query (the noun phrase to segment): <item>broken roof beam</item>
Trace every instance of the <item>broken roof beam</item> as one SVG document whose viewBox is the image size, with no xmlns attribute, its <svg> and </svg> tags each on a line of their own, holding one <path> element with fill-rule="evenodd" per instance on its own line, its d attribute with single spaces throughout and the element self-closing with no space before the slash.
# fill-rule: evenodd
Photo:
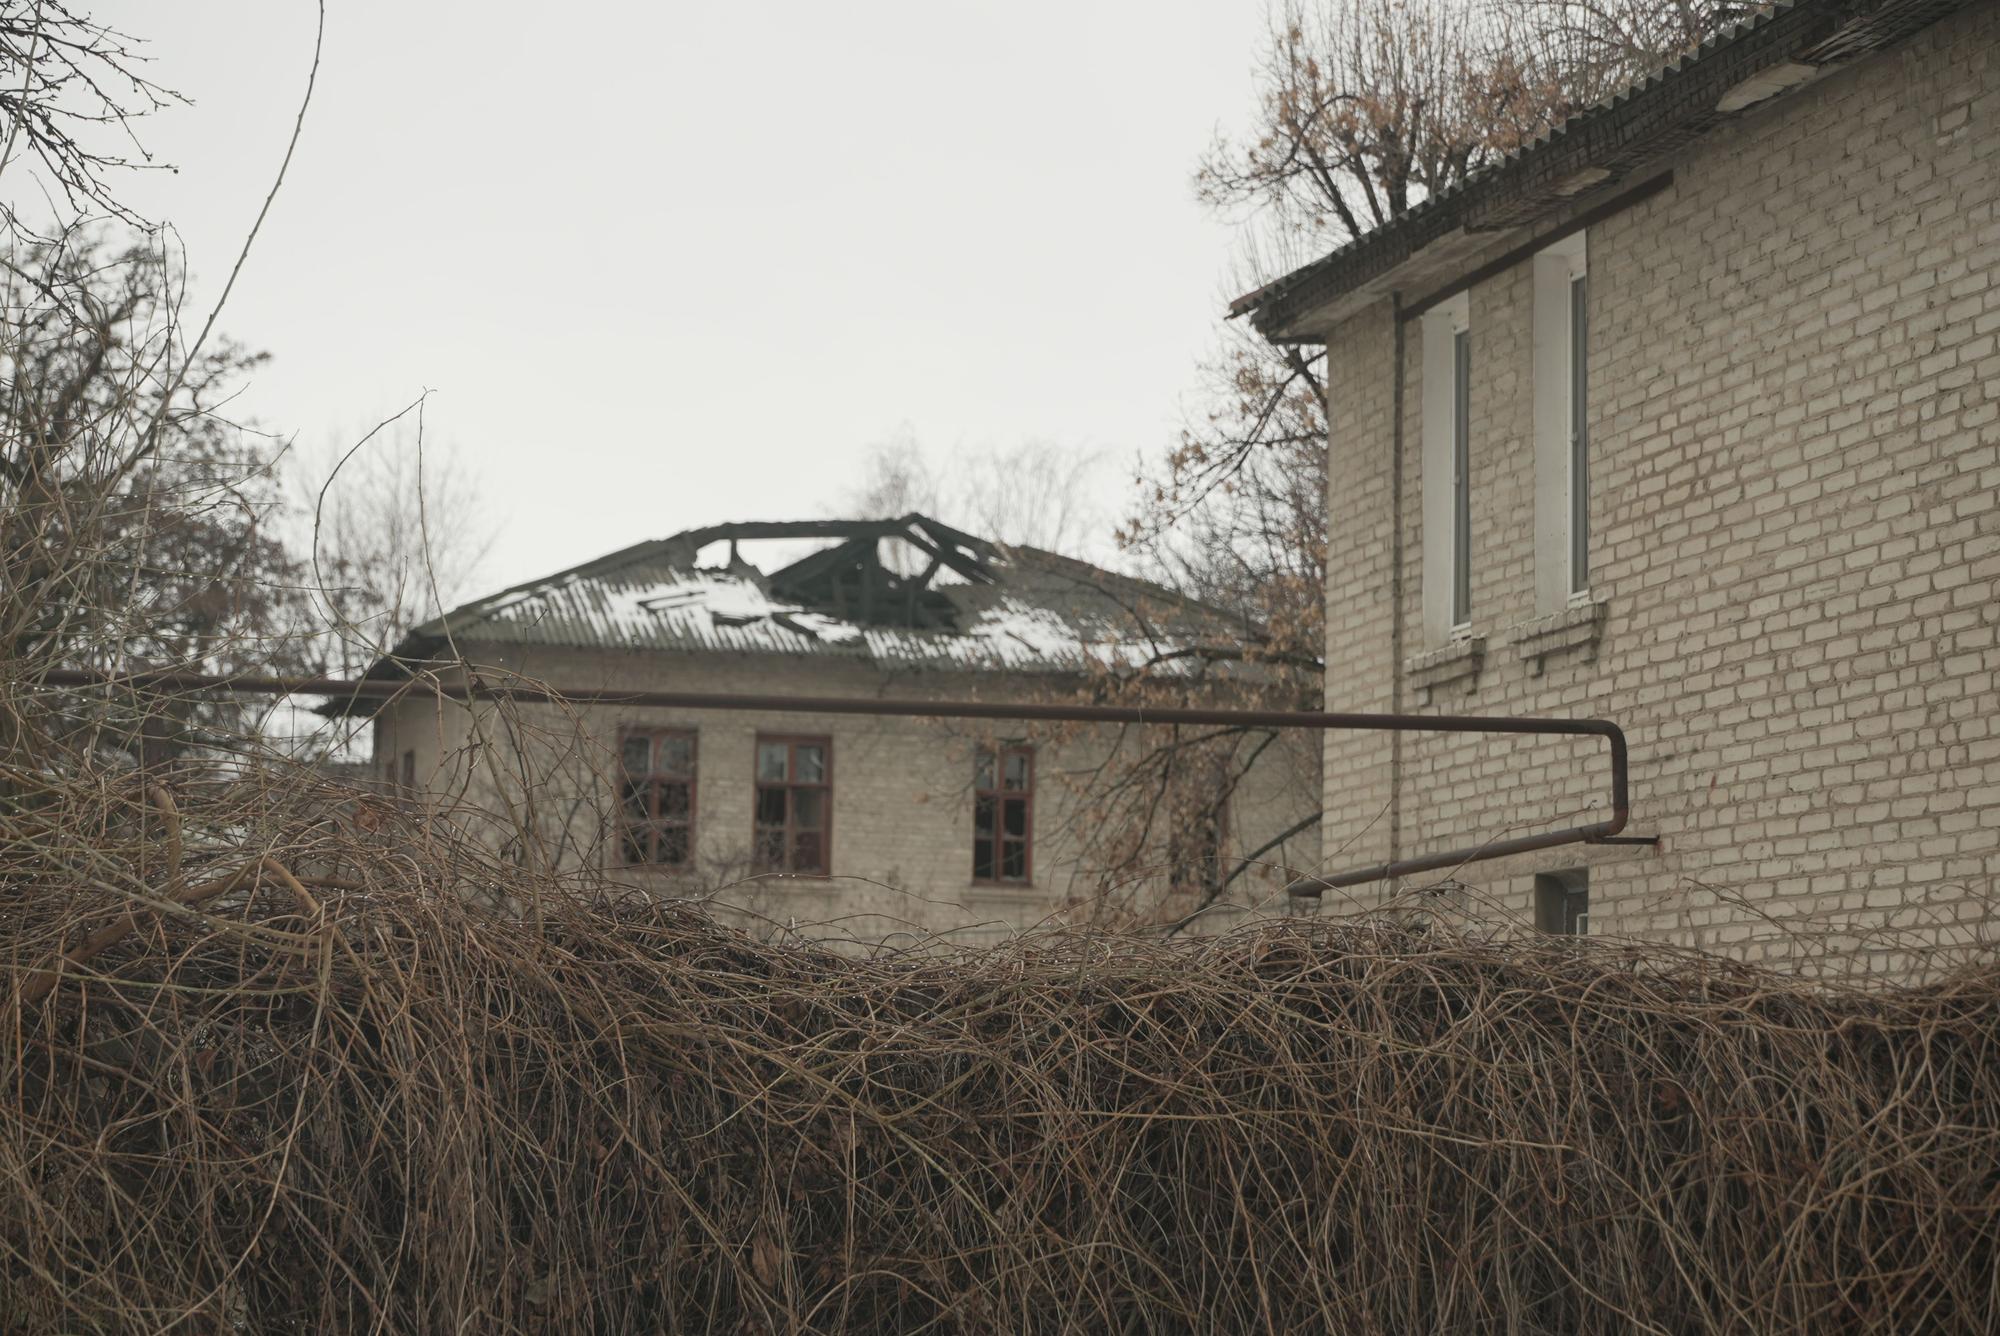
<svg viewBox="0 0 2000 1336">
<path fill-rule="evenodd" d="M 901 533 L 899 520 L 807 520 L 803 521 L 737 521 L 695 528 L 660 541 L 676 564 L 693 568 L 702 549 L 715 542 L 727 541 L 732 544 L 763 539 L 858 538 L 896 536 Z"/>
<path fill-rule="evenodd" d="M 874 547 L 880 538 L 861 536 L 808 555 L 770 574 L 768 580 L 774 591 L 781 586 L 796 589 L 831 575 L 840 569 L 864 561 L 880 564 Z"/>
<path fill-rule="evenodd" d="M 971 553 L 982 562 L 996 555 L 998 549 L 993 542 L 968 534 L 915 511 L 903 517 L 900 522 L 922 530 L 932 541 L 942 546 L 959 548 Z"/>
<path fill-rule="evenodd" d="M 667 540 L 686 565 L 692 565 L 701 548 L 718 541 L 740 542 L 761 539 L 795 539 L 828 538 L 846 540 L 833 548 L 812 554 L 772 575 L 792 580 L 810 577 L 821 569 L 813 560 L 850 549 L 870 540 L 900 539 L 946 565 L 966 579 L 981 583 L 993 582 L 987 563 L 997 550 L 994 544 L 912 511 L 895 519 L 775 521 L 741 521 L 701 527 Z"/>
<path fill-rule="evenodd" d="M 931 564 L 922 577 L 922 583 L 927 587 L 935 574 L 937 564 L 941 563 L 970 581 L 977 583 L 993 583 L 995 578 L 983 560 L 966 557 L 951 543 L 934 543 L 914 532 L 905 532 L 903 536 L 911 545 L 932 558 Z"/>
<path fill-rule="evenodd" d="M 743 521 L 726 523 L 690 531 L 688 537 L 699 537 L 703 543 L 720 539 L 749 540 L 775 538 L 858 538 L 895 536 L 900 529 L 901 521 L 875 519 L 853 520 L 830 519 L 794 521 Z"/>
</svg>

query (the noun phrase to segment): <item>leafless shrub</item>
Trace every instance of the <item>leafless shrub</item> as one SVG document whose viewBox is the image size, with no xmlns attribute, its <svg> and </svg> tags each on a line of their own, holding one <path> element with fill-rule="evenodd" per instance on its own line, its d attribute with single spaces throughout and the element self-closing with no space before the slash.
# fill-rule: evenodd
<svg viewBox="0 0 2000 1336">
<path fill-rule="evenodd" d="M 519 868 L 425 814 L 295 773 L 168 792 L 138 779 L 34 786 L 0 813 L 0 949 L 11 964 L 0 1124 L 0 1293 L 18 1330 L 773 1331 L 1974 1331 L 1995 1323 L 1994 1163 L 2000 1158 L 2000 979 L 1989 960 L 1924 988 L 1825 987 L 1699 957 L 1612 943 L 1488 943 L 1383 919 L 1301 923 L 1190 944 L 1056 934 L 991 952 L 852 958 L 721 930 L 698 913 Z"/>
</svg>

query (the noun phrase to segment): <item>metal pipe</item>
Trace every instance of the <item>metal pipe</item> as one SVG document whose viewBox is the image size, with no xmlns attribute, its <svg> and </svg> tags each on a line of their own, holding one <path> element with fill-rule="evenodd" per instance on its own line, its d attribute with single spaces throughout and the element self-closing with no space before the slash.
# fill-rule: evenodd
<svg viewBox="0 0 2000 1336">
<path fill-rule="evenodd" d="M 217 690 L 241 694 L 304 695 L 380 701 L 412 693 L 458 700 L 505 698 L 526 703 L 614 704 L 628 707 L 1152 725 L 1172 724 L 1317 729 L 1322 731 L 1483 732 L 1512 734 L 1601 736 L 1610 744 L 1611 814 L 1599 822 L 1300 880 L 1286 888 L 1291 895 L 1317 897 L 1328 887 L 1345 887 L 1569 844 L 1606 842 L 1617 836 L 1629 820 L 1627 744 L 1622 729 L 1608 720 L 1218 709 L 1193 707 L 1153 708 L 1130 706 L 658 691 L 570 690 L 489 683 L 472 673 L 470 682 L 448 683 L 432 677 L 407 679 L 232 676 L 171 671 L 142 671 L 122 675 L 61 668 L 43 673 L 37 683 L 47 687 L 117 686 L 166 692 Z"/>
</svg>

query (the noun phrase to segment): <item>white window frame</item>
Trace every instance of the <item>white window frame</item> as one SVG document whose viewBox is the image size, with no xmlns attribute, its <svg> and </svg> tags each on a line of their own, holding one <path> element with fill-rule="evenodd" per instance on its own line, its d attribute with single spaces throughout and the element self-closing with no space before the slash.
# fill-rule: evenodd
<svg viewBox="0 0 2000 1336">
<path fill-rule="evenodd" d="M 1586 232 L 1579 231 L 1539 251 L 1533 262 L 1535 473 L 1535 573 L 1537 610 L 1545 615 L 1590 600 L 1589 517 L 1589 298 Z M 1585 317 L 1580 331 L 1572 315 L 1581 282 Z"/>
<path fill-rule="evenodd" d="M 1470 340 L 1470 293 L 1460 293 L 1441 302 L 1422 316 L 1422 502 L 1424 539 L 1422 557 L 1424 623 L 1428 642 L 1438 646 L 1470 635 L 1472 624 L 1470 526 L 1470 459 L 1472 436 L 1469 383 L 1478 370 L 1475 359 L 1461 388 L 1460 337 Z M 1460 470 L 1461 429 L 1467 457 L 1463 476 Z"/>
</svg>

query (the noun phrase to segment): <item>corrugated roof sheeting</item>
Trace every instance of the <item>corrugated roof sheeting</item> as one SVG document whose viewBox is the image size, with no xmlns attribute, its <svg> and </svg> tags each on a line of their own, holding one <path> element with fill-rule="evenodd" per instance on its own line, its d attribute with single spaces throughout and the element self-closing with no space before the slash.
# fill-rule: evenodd
<svg viewBox="0 0 2000 1336">
<path fill-rule="evenodd" d="M 1561 209 L 1608 197 L 1643 168 L 1657 164 L 1735 114 L 1717 110 L 1718 92 L 1756 71 L 1789 60 L 1825 66 L 1875 52 L 1979 0 L 1778 0 L 1608 99 L 1593 105 L 1465 181 L 1412 207 L 1406 213 L 1231 303 L 1230 315 L 1250 314 L 1259 330 L 1281 339 L 1289 322 L 1306 314 L 1311 307 L 1381 276 L 1437 239 L 1458 230 L 1497 230 L 1530 224 Z M 1604 182 L 1591 193 L 1565 194 L 1561 185 L 1589 167 L 1606 171 Z"/>
<path fill-rule="evenodd" d="M 437 637 L 447 623 L 454 641 L 711 653 L 827 657 L 906 668 L 1079 673 L 1094 665 L 1136 667 L 1160 654 L 1195 644 L 1235 643 L 1248 628 L 1223 613 L 1137 580 L 1034 549 L 1009 549 L 991 562 L 994 584 L 940 583 L 935 586 L 956 608 L 956 630 L 861 624 L 770 594 L 765 576 L 744 571 L 692 568 L 675 561 L 686 548 L 670 541 L 649 544 L 460 608 L 414 634 L 417 640 Z"/>
</svg>

